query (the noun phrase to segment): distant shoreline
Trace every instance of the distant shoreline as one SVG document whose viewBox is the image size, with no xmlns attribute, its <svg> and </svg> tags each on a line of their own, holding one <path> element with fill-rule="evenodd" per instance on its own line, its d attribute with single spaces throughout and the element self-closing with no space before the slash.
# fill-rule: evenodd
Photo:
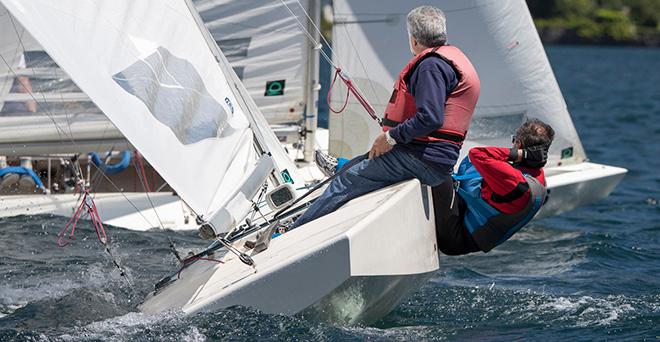
<svg viewBox="0 0 660 342">
<path fill-rule="evenodd" d="M 642 35 L 633 39 L 621 40 L 616 40 L 606 37 L 600 37 L 592 39 L 589 39 L 579 36 L 575 30 L 554 26 L 550 26 L 541 28 L 537 27 L 538 32 L 543 44 L 552 45 L 580 45 L 603 46 L 619 46 L 642 47 L 660 47 L 660 34 L 652 34 Z"/>
</svg>

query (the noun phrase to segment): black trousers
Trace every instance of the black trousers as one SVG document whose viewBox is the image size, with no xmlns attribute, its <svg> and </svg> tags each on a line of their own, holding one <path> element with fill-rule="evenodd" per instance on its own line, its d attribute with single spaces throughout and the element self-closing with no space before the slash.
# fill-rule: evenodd
<svg viewBox="0 0 660 342">
<path fill-rule="evenodd" d="M 437 240 L 437 244 L 440 251 L 447 255 L 461 255 L 476 252 L 480 250 L 472 238 L 464 224 L 464 216 L 467 208 L 465 202 L 455 191 L 453 185 L 453 181 L 450 177 L 447 181 L 437 186 L 432 188 Z"/>
</svg>

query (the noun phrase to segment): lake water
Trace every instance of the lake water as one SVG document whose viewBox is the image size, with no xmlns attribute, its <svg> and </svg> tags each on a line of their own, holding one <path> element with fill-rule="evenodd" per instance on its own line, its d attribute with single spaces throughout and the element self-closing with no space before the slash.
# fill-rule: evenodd
<svg viewBox="0 0 660 342">
<path fill-rule="evenodd" d="M 626 167 L 630 172 L 610 197 L 598 203 L 563 215 L 534 222 L 508 242 L 491 253 L 441 258 L 441 268 L 429 282 L 389 315 L 371 327 L 347 326 L 309 321 L 294 317 L 264 314 L 251 309 L 238 307 L 217 312 L 185 316 L 173 312 L 149 317 L 135 312 L 135 306 L 151 289 L 155 281 L 176 266 L 167 249 L 167 235 L 172 236 L 181 250 L 200 247 L 194 233 L 154 232 L 141 233 L 110 227 L 114 251 L 127 267 L 136 287 L 131 291 L 100 249 L 88 223 L 83 223 L 74 244 L 62 250 L 55 247 L 55 236 L 67 220 L 50 216 L 24 216 L 0 220 L 0 340 L 50 340 L 73 341 L 98 340 L 209 340 L 222 339 L 245 340 L 503 340 L 660 340 L 660 118 L 660 49 L 577 47 L 549 47 L 548 54 L 589 157 L 596 162 Z"/>
</svg>

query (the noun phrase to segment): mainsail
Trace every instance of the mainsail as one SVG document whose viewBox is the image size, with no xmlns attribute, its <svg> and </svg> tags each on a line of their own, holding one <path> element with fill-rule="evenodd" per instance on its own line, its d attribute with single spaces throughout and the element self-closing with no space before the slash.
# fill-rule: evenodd
<svg viewBox="0 0 660 342">
<path fill-rule="evenodd" d="M 247 0 L 194 0 L 195 6 L 214 39 L 220 47 L 269 123 L 274 124 L 298 122 L 302 120 L 306 104 L 306 71 L 308 59 L 307 47 L 308 41 L 299 27 L 295 19 L 279 1 Z M 293 0 L 286 0 L 287 5 L 300 17 L 305 18 L 304 10 L 308 9 L 308 0 L 300 1 L 302 8 Z"/>
<path fill-rule="evenodd" d="M 39 43 L 4 8 L 0 8 L 0 54 L 9 64 L 0 63 L 0 129 L 4 131 L 17 127 L 14 119 L 35 116 L 23 125 L 21 144 L 16 144 L 7 137 L 0 137 L 0 153 L 9 155 L 100 152 L 128 147 L 128 143 L 121 140 L 122 135 L 83 92 L 72 82 L 70 78 L 50 57 Z M 279 1 L 267 2 L 256 0 L 195 0 L 194 5 L 204 19 L 204 23 L 224 52 L 238 76 L 261 111 L 269 124 L 300 124 L 305 118 L 305 112 L 315 113 L 316 109 L 306 105 L 309 101 L 308 93 L 314 85 L 307 72 L 311 50 L 309 42 L 288 10 Z M 286 4 L 302 19 L 309 8 L 309 0 L 302 0 L 299 6 L 295 0 L 286 0 Z M 72 134 L 76 139 L 76 145 L 67 139 L 62 139 L 58 131 L 72 126 Z M 31 83 L 33 94 L 25 93 L 17 80 L 22 75 Z M 36 98 L 36 112 L 27 111 L 24 104 Z M 58 122 L 64 122 L 64 128 L 48 124 L 54 116 Z M 297 135 L 297 128 L 282 130 L 281 135 L 292 134 Z"/>
<path fill-rule="evenodd" d="M 480 0 L 453 1 L 445 0 L 422 1 L 418 0 L 408 1 L 386 0 L 375 2 L 355 0 L 334 0 L 335 18 L 333 29 L 334 47 L 339 57 L 339 64 L 351 71 L 351 75 L 377 110 L 382 113 L 391 93 L 391 87 L 402 66 L 411 58 L 407 34 L 406 15 L 413 8 L 428 4 L 441 8 L 447 16 L 448 42 L 460 48 L 468 55 L 478 71 L 481 81 L 481 94 L 468 137 L 468 144 L 510 144 L 510 136 L 525 117 L 537 117 L 555 127 L 556 137 L 550 151 L 549 165 L 565 164 L 583 161 L 586 156 L 524 0 L 504 0 L 500 1 Z M 352 156 L 366 151 L 379 130 L 357 102 L 351 101 L 344 115 L 330 117 L 330 150 L 335 155 Z M 332 101 L 335 107 L 344 102 L 342 91 L 334 91 Z"/>
<path fill-rule="evenodd" d="M 92 151 L 107 151 L 113 149 L 126 149 L 129 144 L 83 92 L 70 79 L 43 50 L 34 39 L 4 7 L 0 6 L 0 66 L 0 129 L 3 133 L 0 137 L 0 155 L 39 155 L 63 153 L 86 153 Z M 69 136 L 76 137 L 76 144 L 72 144 Z"/>
<path fill-rule="evenodd" d="M 234 74 L 224 57 L 217 61 L 193 13 L 185 0 L 95 0 L 30 1 L 2 0 L 3 4 L 71 78 L 94 102 L 132 144 L 137 148 L 196 214 L 209 217 L 235 199 L 245 182 L 267 177 L 270 173 L 267 153 L 272 153 L 277 181 L 282 182 L 280 172 L 288 171 L 294 182 L 298 180 L 293 172 L 295 168 L 284 152 L 272 133 L 259 125 L 263 119 L 257 109 L 246 106 L 248 96 L 242 86 L 237 86 Z M 255 135 L 260 142 L 255 150 Z M 255 170 L 265 174 L 255 175 Z"/>
</svg>

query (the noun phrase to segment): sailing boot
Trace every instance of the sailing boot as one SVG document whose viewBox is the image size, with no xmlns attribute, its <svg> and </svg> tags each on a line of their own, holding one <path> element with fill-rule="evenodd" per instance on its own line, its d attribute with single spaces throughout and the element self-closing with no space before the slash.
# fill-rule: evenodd
<svg viewBox="0 0 660 342">
<path fill-rule="evenodd" d="M 314 156 L 315 162 L 317 166 L 323 173 L 325 176 L 329 177 L 335 174 L 338 163 L 337 159 L 316 149 Z"/>
</svg>

